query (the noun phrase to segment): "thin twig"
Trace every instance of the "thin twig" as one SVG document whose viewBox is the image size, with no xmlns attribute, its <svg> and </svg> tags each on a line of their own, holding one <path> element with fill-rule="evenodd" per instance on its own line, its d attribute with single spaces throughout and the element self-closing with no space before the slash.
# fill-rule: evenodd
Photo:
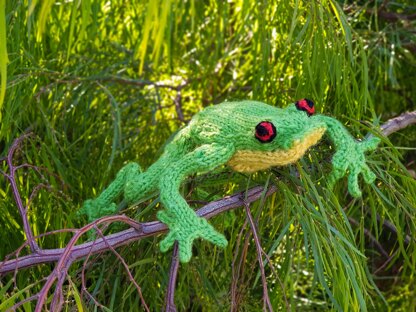
<svg viewBox="0 0 416 312">
<path fill-rule="evenodd" d="M 255 201 L 263 196 L 264 188 L 259 185 L 245 192 L 241 192 L 210 203 L 201 208 L 196 212 L 198 216 L 204 217 L 208 219 L 229 210 L 234 209 L 243 205 L 242 196 L 245 196 L 248 203 Z M 167 231 L 167 226 L 159 221 L 138 224 L 136 221 L 132 228 L 106 236 L 107 243 L 114 248 L 134 242 L 141 239 L 159 234 Z M 59 261 L 65 250 L 63 247 L 58 249 L 43 249 L 41 254 L 32 254 L 16 259 L 0 262 L 0 275 L 23 268 L 34 266 L 39 264 Z M 95 242 L 89 242 L 73 246 L 71 252 L 71 257 L 76 261 L 80 260 L 88 255 L 92 249 L 91 253 L 93 254 L 108 250 L 106 243 L 100 238 Z M 93 227 L 94 222 L 105 220 L 122 221 L 119 215 L 99 219 L 83 227 L 80 230 Z M 265 196 L 269 196 L 278 190 L 275 186 L 270 186 Z"/>
<path fill-rule="evenodd" d="M 388 253 L 378 241 L 367 228 L 364 228 L 364 233 L 368 238 L 379 250 L 384 257 L 389 258 L 389 254 Z M 354 225 L 358 227 L 360 226 L 360 223 L 358 221 L 351 217 L 348 217 L 349 222 Z"/>
<path fill-rule="evenodd" d="M 269 266 L 272 271 L 274 275 L 278 281 L 281 287 L 284 300 L 285 301 L 286 309 L 289 312 L 291 311 L 290 306 L 290 304 L 287 298 L 284 284 L 283 283 L 273 265 L 271 260 L 267 253 L 263 250 L 262 251 L 262 252 L 264 256 L 270 265 Z"/>
<path fill-rule="evenodd" d="M 389 231 L 393 233 L 397 236 L 399 236 L 398 230 L 397 230 L 396 226 L 389 221 L 385 219 L 384 219 L 379 215 L 377 213 L 377 221 L 381 222 L 382 220 L 383 226 L 383 227 L 387 228 Z M 403 238 L 404 238 L 403 240 L 406 245 L 408 245 L 410 244 L 412 240 L 416 240 L 414 238 L 412 239 L 411 235 L 405 234 Z"/>
<path fill-rule="evenodd" d="M 16 168 L 13 164 L 13 158 L 14 154 L 20 147 L 23 141 L 28 137 L 32 135 L 31 133 L 27 133 L 16 139 L 13 143 L 11 147 L 8 152 L 6 161 L 9 169 L 10 174 L 6 174 L 6 177 L 9 181 L 12 190 L 13 196 L 22 219 L 24 231 L 31 250 L 33 253 L 37 253 L 40 249 L 37 243 L 34 239 L 34 236 L 28 219 L 27 212 L 27 208 L 24 206 L 17 183 L 17 179 L 15 175 L 16 171 Z"/>
<path fill-rule="evenodd" d="M 248 218 L 251 229 L 255 243 L 256 247 L 258 263 L 259 263 L 260 271 L 262 280 L 263 290 L 263 302 L 264 300 L 263 310 L 266 311 L 266 306 L 269 311 L 273 311 L 273 310 L 268 293 L 268 287 L 264 269 L 262 256 L 263 250 L 261 246 L 260 241 L 255 224 L 250 211 L 250 207 L 248 203 L 244 201 L 244 205 L 247 217 Z"/>
<path fill-rule="evenodd" d="M 49 276 L 40 292 L 36 307 L 35 308 L 35 312 L 41 312 L 46 304 L 48 292 L 57 279 L 58 280 L 51 306 L 52 311 L 60 311 L 62 300 L 62 285 L 67 272 L 71 264 L 77 259 L 73 257 L 73 252 L 75 245 L 82 235 L 86 233 L 90 230 L 97 227 L 98 224 L 116 222 L 123 222 L 130 225 L 133 224 L 136 226 L 137 222 L 123 215 L 114 216 L 104 217 L 93 222 L 85 226 L 77 231 L 63 250 L 62 254 L 59 258 L 54 270 Z M 109 248 L 106 240 L 101 239 L 107 248 Z"/>
<path fill-rule="evenodd" d="M 185 121 L 182 106 L 182 99 L 181 90 L 178 90 L 176 96 L 174 100 L 175 106 L 176 111 L 178 119 L 182 122 L 184 122 Z"/>
<path fill-rule="evenodd" d="M 89 260 L 92 254 L 91 253 L 92 249 L 91 247 L 90 251 L 84 261 L 83 264 L 81 272 L 81 299 L 83 294 L 85 292 L 94 303 L 97 306 L 104 310 L 103 308 L 104 306 L 95 299 L 93 295 L 89 292 L 86 286 L 85 273 L 86 268 Z M 93 241 L 96 242 L 96 240 Z"/>
<path fill-rule="evenodd" d="M 389 257 L 388 258 L 382 265 L 373 272 L 373 275 L 376 275 L 386 267 L 397 255 L 399 251 L 399 249 L 397 250 Z"/>
<path fill-rule="evenodd" d="M 57 262 L 54 270 L 48 277 L 41 291 L 37 294 L 28 298 L 11 308 L 14 309 L 29 301 L 37 299 L 37 305 L 35 311 L 41 311 L 46 303 L 49 290 L 56 281 L 57 284 L 51 304 L 51 310 L 61 310 L 63 299 L 62 286 L 66 278 L 69 267 L 74 262 L 89 256 L 109 249 L 117 254 L 114 248 L 125 245 L 143 238 L 161 233 L 167 230 L 167 226 L 159 222 L 151 222 L 140 224 L 131 219 L 124 216 L 112 216 L 99 219 L 77 230 L 69 229 L 55 232 L 76 231 L 74 235 L 66 247 L 61 249 L 40 249 L 36 241 L 30 226 L 27 215 L 27 206 L 24 206 L 17 184 L 16 170 L 26 167 L 34 169 L 39 173 L 39 167 L 29 165 L 13 166 L 13 160 L 14 154 L 21 144 L 30 134 L 25 134 L 14 141 L 6 156 L 0 160 L 7 163 L 9 173 L 1 171 L 10 184 L 15 201 L 23 222 L 23 226 L 27 241 L 15 253 L 17 259 L 0 261 L 0 275 L 18 270 L 22 268 L 34 266 L 42 263 Z M 250 203 L 264 196 L 264 189 L 256 186 L 248 191 L 244 202 L 242 193 L 208 204 L 197 211 L 198 215 L 206 218 L 210 218 L 221 213 L 240 206 L 245 206 L 247 215 L 256 244 L 257 256 L 261 272 L 263 287 L 264 308 L 272 309 L 268 294 L 267 285 L 262 258 L 262 250 L 254 222 L 249 210 Z M 99 232 L 101 237 L 95 241 L 78 245 L 74 245 L 84 233 L 93 228 L 97 229 L 99 223 L 124 222 L 130 225 L 130 229 L 106 236 Z M 412 124 L 416 124 L 416 110 L 392 119 L 381 126 L 382 133 L 387 136 Z M 179 93 L 188 82 L 178 86 L 172 86 L 144 81 L 121 80 L 117 77 L 100 77 L 101 82 L 105 80 L 128 84 L 142 85 L 152 85 L 156 88 L 169 88 L 175 90 Z M 170 290 L 172 306 L 174 307 L 173 294 L 177 271 L 174 267 L 170 281 L 173 285 Z M 19 259 L 19 252 L 28 244 L 32 253 Z M 248 247 L 248 236 L 246 236 L 245 246 L 241 260 L 245 258 Z M 267 191 L 265 196 L 268 196 L 276 191 L 276 186 L 271 186 Z M 141 295 L 140 289 L 128 270 L 129 277 L 136 287 Z M 394 258 L 395 252 L 377 272 L 387 265 Z M 176 105 L 180 106 L 180 93 Z M 35 193 L 43 186 L 39 186 L 34 189 Z M 54 232 L 49 232 L 38 236 L 45 236 Z M 70 83 L 67 81 L 57 81 L 57 83 Z M 171 264 L 175 264 L 174 257 Z M 128 265 L 122 260 L 123 265 Z M 241 268 L 241 261 L 238 274 Z M 178 111 L 178 116 L 182 111 Z"/>
<path fill-rule="evenodd" d="M 51 193 L 53 192 L 53 188 L 48 184 L 40 183 L 34 187 L 30 195 L 27 203 L 25 207 L 26 211 L 30 206 L 34 199 L 38 194 L 41 189 L 45 189 L 51 192 Z"/>
<path fill-rule="evenodd" d="M 146 303 L 142 294 L 141 288 L 136 281 L 131 273 L 127 263 L 125 261 L 123 257 L 110 245 L 108 243 L 105 237 L 100 229 L 96 226 L 94 228 L 109 248 L 122 264 L 126 271 L 130 281 L 134 284 L 141 300 L 142 304 L 144 308 L 147 312 L 150 312 L 149 308 Z"/>
<path fill-rule="evenodd" d="M 179 259 L 178 254 L 179 246 L 177 241 L 175 241 L 173 249 L 172 259 L 171 264 L 169 278 L 169 283 L 167 289 L 165 301 L 166 308 L 165 312 L 175 312 L 177 311 L 176 306 L 174 300 L 174 296 L 176 284 L 178 270 L 179 268 Z"/>
<path fill-rule="evenodd" d="M 16 311 L 16 309 L 28 302 L 30 302 L 38 299 L 38 294 L 36 294 L 34 295 L 29 297 L 17 303 L 10 308 L 6 310 L 6 312 L 15 311 Z"/>
<path fill-rule="evenodd" d="M 243 259 L 245 255 L 244 251 L 243 251 L 238 264 L 238 267 L 236 267 L 236 263 L 238 258 L 241 241 L 244 232 L 248 224 L 247 218 L 246 219 L 239 233 L 235 244 L 236 248 L 233 253 L 234 255 L 232 263 L 232 272 L 231 295 L 231 312 L 235 312 L 239 310 L 239 301 L 237 298 L 239 286 L 239 282 L 242 266 L 244 262 Z M 248 241 L 246 238 L 245 242 L 248 247 Z"/>
<path fill-rule="evenodd" d="M 390 119 L 386 122 L 380 127 L 381 131 L 381 132 L 384 136 L 388 136 L 395 132 L 396 132 L 407 127 L 411 125 L 416 124 L 416 111 L 410 111 L 412 112 L 407 112 L 402 114 L 397 117 Z M 374 136 L 370 134 L 367 138 L 370 138 Z"/>
</svg>

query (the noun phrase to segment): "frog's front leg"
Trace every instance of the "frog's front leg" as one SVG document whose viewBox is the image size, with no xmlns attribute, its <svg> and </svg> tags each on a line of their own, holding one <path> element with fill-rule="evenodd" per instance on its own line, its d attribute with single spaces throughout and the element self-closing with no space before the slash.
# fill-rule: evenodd
<svg viewBox="0 0 416 312">
<path fill-rule="evenodd" d="M 199 237 L 206 239 L 223 248 L 227 245 L 227 241 L 223 235 L 219 233 L 208 223 L 206 219 L 198 217 L 179 193 L 180 182 L 187 176 L 194 173 L 208 171 L 225 163 L 231 158 L 234 153 L 234 149 L 229 146 L 222 146 L 218 144 L 210 144 L 208 145 L 202 145 L 167 167 L 160 181 L 160 198 L 166 209 L 167 210 L 158 212 L 158 218 L 169 227 L 170 231 L 165 239 L 161 242 L 160 247 L 163 252 L 167 250 L 173 245 L 176 240 L 179 244 L 179 257 L 181 262 L 188 262 L 192 255 L 192 246 L 193 240 Z"/>
<path fill-rule="evenodd" d="M 327 126 L 327 131 L 335 146 L 336 152 L 332 160 L 333 169 L 328 181 L 330 188 L 332 186 L 349 171 L 348 182 L 348 189 L 350 194 L 355 197 L 361 196 L 361 191 L 358 184 L 358 177 L 360 173 L 362 174 L 365 182 L 369 184 L 373 182 L 376 177 L 366 163 L 365 152 L 367 152 L 375 149 L 381 140 L 375 137 L 364 141 L 358 141 L 353 138 L 338 120 L 324 116 L 318 116 L 324 121 Z"/>
</svg>

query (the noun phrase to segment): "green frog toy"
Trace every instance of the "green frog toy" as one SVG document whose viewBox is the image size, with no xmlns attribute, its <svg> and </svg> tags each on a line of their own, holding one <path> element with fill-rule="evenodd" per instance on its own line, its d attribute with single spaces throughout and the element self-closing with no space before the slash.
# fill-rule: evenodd
<svg viewBox="0 0 416 312">
<path fill-rule="evenodd" d="M 95 199 L 86 201 L 79 213 L 88 215 L 89 221 L 117 212 L 117 205 L 113 202 L 122 194 L 128 203 L 135 203 L 156 190 L 160 191 L 160 199 L 166 209 L 158 212 L 157 218 L 169 227 L 169 232 L 160 245 L 161 251 L 167 251 L 177 240 L 179 245 L 179 257 L 181 262 L 188 262 L 192 255 L 193 240 L 201 237 L 221 247 L 227 246 L 227 240 L 210 225 L 206 219 L 198 217 L 179 193 L 180 184 L 187 176 L 197 173 L 209 171 L 221 165 L 228 165 L 235 171 L 248 173 L 293 163 L 303 156 L 307 149 L 314 145 L 327 133 L 334 144 L 336 151 L 332 159 L 333 170 L 329 178 L 329 186 L 333 184 L 348 172 L 348 190 L 352 196 L 359 197 L 361 193 L 358 183 L 358 176 L 361 172 L 366 183 L 371 183 L 376 179 L 366 163 L 364 153 L 375 149 L 380 140 L 376 137 L 360 142 L 355 140 L 338 120 L 327 116 L 316 114 L 313 102 L 307 99 L 302 99 L 284 109 L 278 108 L 256 101 L 227 102 L 206 108 L 194 116 L 187 126 L 180 130 L 166 147 L 161 157 L 143 173 L 137 163 L 130 163 L 121 169 L 112 183 Z"/>
</svg>

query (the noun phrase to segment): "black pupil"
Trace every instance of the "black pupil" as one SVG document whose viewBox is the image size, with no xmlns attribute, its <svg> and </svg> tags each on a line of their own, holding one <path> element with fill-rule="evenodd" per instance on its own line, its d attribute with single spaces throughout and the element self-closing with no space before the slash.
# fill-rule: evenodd
<svg viewBox="0 0 416 312">
<path fill-rule="evenodd" d="M 265 121 L 258 123 L 255 129 L 255 137 L 262 143 L 267 143 L 273 141 L 273 140 L 276 136 L 276 128 L 271 122 Z"/>
<path fill-rule="evenodd" d="M 307 99 L 305 99 L 307 103 L 310 108 L 313 108 L 314 104 L 311 100 Z"/>
<path fill-rule="evenodd" d="M 257 130 L 258 135 L 262 136 L 270 134 L 269 133 L 269 132 L 267 128 L 262 125 L 258 125 L 256 130 Z"/>
<path fill-rule="evenodd" d="M 305 98 L 301 100 L 300 100 L 295 103 L 297 109 L 303 111 L 305 111 L 308 115 L 309 116 L 313 115 L 315 110 L 314 109 L 314 102 L 306 98 Z"/>
</svg>

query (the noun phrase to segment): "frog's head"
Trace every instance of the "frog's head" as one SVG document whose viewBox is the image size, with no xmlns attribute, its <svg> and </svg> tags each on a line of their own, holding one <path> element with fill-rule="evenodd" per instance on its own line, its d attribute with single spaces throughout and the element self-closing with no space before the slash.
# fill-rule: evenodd
<svg viewBox="0 0 416 312">
<path fill-rule="evenodd" d="M 315 114 L 315 107 L 313 102 L 308 99 L 302 99 L 290 105 L 286 108 L 279 111 L 258 123 L 255 128 L 254 135 L 259 143 L 259 149 L 268 151 L 285 150 L 286 152 L 298 148 L 300 144 L 309 147 L 317 142 L 310 141 L 320 133 L 319 139 L 322 135 L 324 130 L 322 124 Z"/>
<path fill-rule="evenodd" d="M 315 110 L 314 103 L 310 100 L 306 99 L 302 99 L 284 109 L 278 109 L 274 108 L 269 114 L 263 116 L 252 131 L 254 137 L 251 141 L 250 147 L 247 149 L 238 150 L 228 163 L 234 170 L 242 172 L 253 172 L 275 166 L 285 165 L 296 161 L 303 156 L 307 149 L 317 143 L 323 135 L 326 129 L 326 125 L 318 116 L 314 116 Z"/>
</svg>

